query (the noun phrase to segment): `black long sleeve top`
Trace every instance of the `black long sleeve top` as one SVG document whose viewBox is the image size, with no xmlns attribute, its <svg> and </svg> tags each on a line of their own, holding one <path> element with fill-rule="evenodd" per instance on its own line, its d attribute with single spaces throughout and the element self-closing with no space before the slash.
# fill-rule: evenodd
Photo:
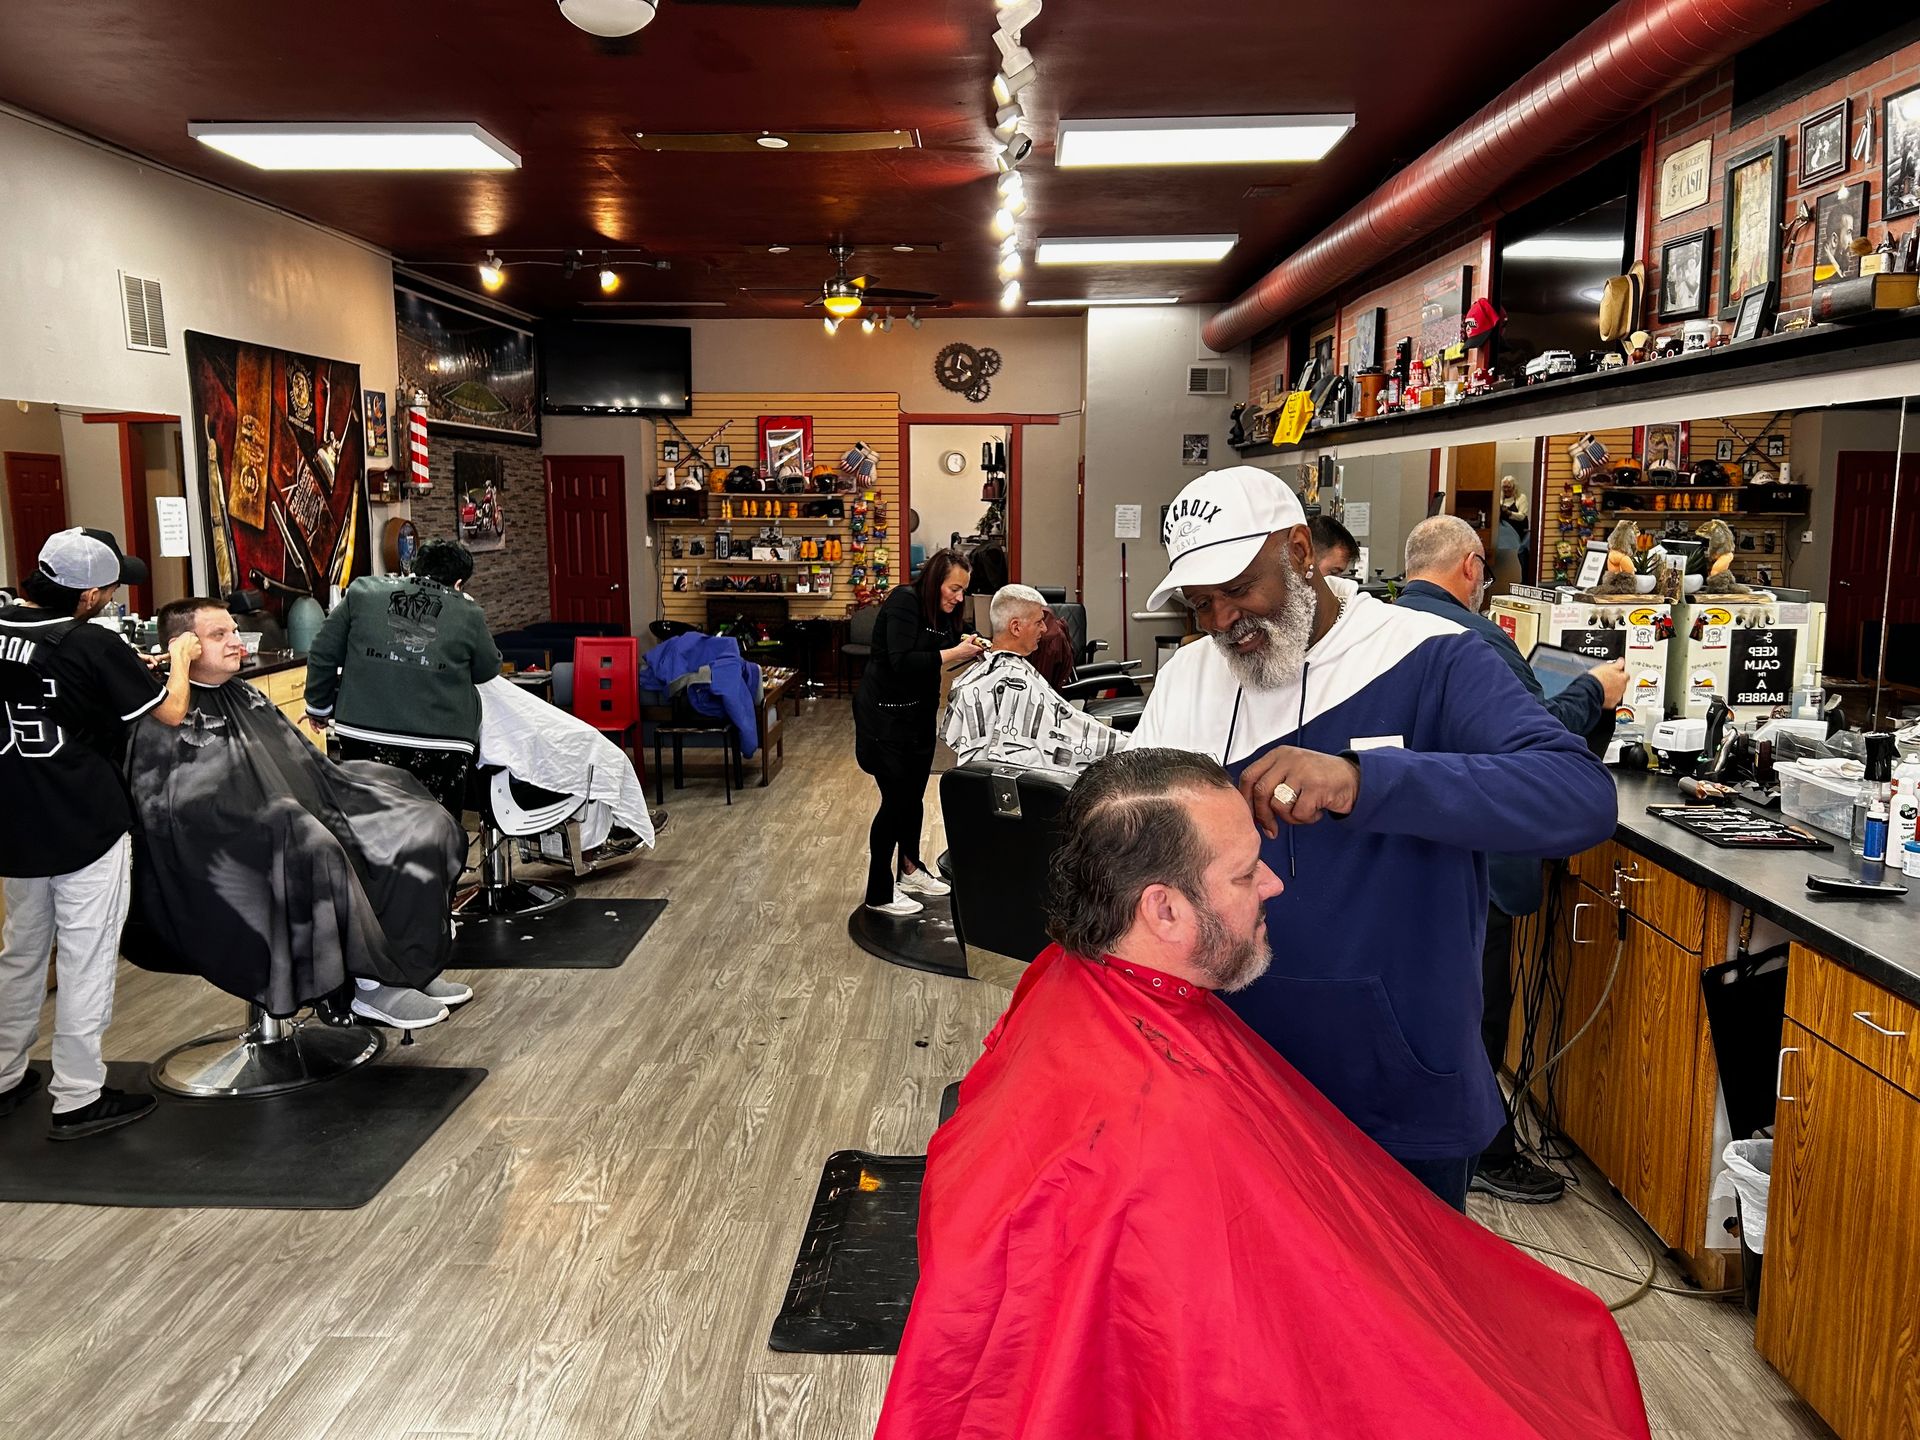
<svg viewBox="0 0 1920 1440">
<path fill-rule="evenodd" d="M 960 638 L 959 615 L 943 616 L 938 627 L 927 624 L 916 589 L 905 585 L 894 587 L 880 607 L 872 640 L 872 653 L 861 679 L 860 700 L 889 708 L 921 703 L 936 704 L 939 697 L 941 666 L 940 652 L 957 644 Z"/>
</svg>

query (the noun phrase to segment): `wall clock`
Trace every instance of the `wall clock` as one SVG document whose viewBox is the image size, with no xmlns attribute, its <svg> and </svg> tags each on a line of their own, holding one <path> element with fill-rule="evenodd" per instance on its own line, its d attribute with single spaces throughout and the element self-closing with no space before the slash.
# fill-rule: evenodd
<svg viewBox="0 0 1920 1440">
<path fill-rule="evenodd" d="M 966 458 L 960 451 L 950 450 L 942 455 L 939 463 L 944 472 L 952 476 L 958 476 L 964 472 L 967 464 Z"/>
<path fill-rule="evenodd" d="M 983 403 L 990 392 L 990 379 L 1000 371 L 1002 362 L 999 352 L 991 347 L 977 348 L 957 341 L 943 348 L 934 359 L 934 372 L 937 380 L 945 388 L 964 397 L 974 403 Z"/>
</svg>

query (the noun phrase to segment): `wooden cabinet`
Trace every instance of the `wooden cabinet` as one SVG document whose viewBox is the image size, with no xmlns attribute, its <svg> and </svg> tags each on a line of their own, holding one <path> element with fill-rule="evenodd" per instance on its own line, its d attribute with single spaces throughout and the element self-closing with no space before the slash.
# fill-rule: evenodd
<svg viewBox="0 0 1920 1440">
<path fill-rule="evenodd" d="M 1592 1017 L 1592 1022 L 1559 1062 L 1552 1086 L 1562 1128 L 1668 1246 L 1677 1251 L 1702 1283 L 1715 1288 L 1725 1281 L 1726 1260 L 1704 1247 L 1717 1079 L 1699 979 L 1704 957 L 1717 960 L 1725 942 L 1726 902 L 1610 842 L 1575 859 L 1559 882 L 1557 920 L 1545 944 L 1560 1001 L 1559 1037 L 1551 1045 L 1536 1037 L 1534 1060 L 1542 1061 Z M 1516 994 L 1525 997 L 1532 958 L 1516 955 Z M 1520 1020 L 1517 1013 L 1509 1044 L 1509 1068 L 1518 1070 Z M 1619 902 L 1611 898 L 1616 864 L 1624 869 Z M 1621 908 L 1626 910 L 1624 943 L 1620 938 Z"/>
<path fill-rule="evenodd" d="M 1879 1057 L 1903 1058 L 1886 1038 L 1857 1023 L 1854 1010 L 1906 1006 L 1903 1002 L 1811 951 L 1796 946 L 1790 963 L 1788 1003 L 1757 1347 L 1844 1440 L 1883 1440 L 1920 1435 L 1920 1099 L 1874 1067 Z"/>
<path fill-rule="evenodd" d="M 304 698 L 307 671 L 301 666 L 249 679 L 249 683 L 264 693 L 287 719 L 299 729 L 301 734 L 317 747 L 324 749 L 325 740 L 300 724 L 305 714 Z"/>
</svg>

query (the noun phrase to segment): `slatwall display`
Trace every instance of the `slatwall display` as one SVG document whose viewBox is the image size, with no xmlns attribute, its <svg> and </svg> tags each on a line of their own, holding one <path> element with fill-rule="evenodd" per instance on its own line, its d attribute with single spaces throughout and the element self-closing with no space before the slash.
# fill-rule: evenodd
<svg viewBox="0 0 1920 1440">
<path fill-rule="evenodd" d="M 1578 433 L 1549 436 L 1542 517 L 1542 583 L 1570 582 L 1577 573 L 1587 538 L 1605 539 L 1618 519 L 1629 518 L 1657 540 L 1672 523 L 1688 533 L 1712 517 L 1726 521 L 1737 539 L 1734 571 L 1742 580 L 1757 584 L 1792 585 L 1792 546 L 1808 522 L 1804 515 L 1752 514 L 1745 512 L 1655 510 L 1662 498 L 1671 507 L 1677 498 L 1670 490 L 1663 498 L 1658 487 L 1649 487 L 1624 514 L 1600 509 L 1595 495 L 1596 514 L 1590 526 L 1581 523 L 1581 508 L 1571 495 L 1574 469 L 1568 450 L 1580 437 Z M 1791 416 L 1761 413 L 1692 421 L 1689 425 L 1688 464 L 1719 458 L 1725 451 L 1722 441 L 1731 442 L 1732 460 L 1723 462 L 1738 476 L 1746 460 L 1758 461 L 1763 479 L 1776 477 L 1781 464 L 1791 464 Z M 1630 427 L 1593 432 L 1613 459 L 1635 455 L 1636 430 Z M 1558 560 L 1558 543 L 1564 539 L 1572 546 L 1571 560 Z M 1769 454 L 1768 437 L 1778 437 L 1780 453 Z M 1679 487 L 1687 499 L 1699 494 Z"/>
<path fill-rule="evenodd" d="M 706 520 L 653 521 L 660 586 L 660 616 L 705 627 L 711 600 L 737 594 L 743 614 L 763 613 L 766 600 L 784 601 L 789 618 L 845 618 L 854 604 L 855 588 L 849 577 L 857 557 L 846 520 L 782 519 L 777 522 L 743 517 L 741 500 L 754 497 L 734 496 L 735 520 L 720 520 L 722 494 L 709 494 Z M 891 585 L 904 580 L 908 529 L 900 501 L 898 444 L 900 408 L 898 393 L 695 393 L 692 415 L 674 419 L 686 441 L 699 445 L 726 420 L 726 432 L 702 447 L 705 460 L 712 462 L 714 444 L 728 445 L 733 465 L 757 463 L 759 416 L 812 418 L 814 463 L 837 466 L 841 456 L 862 440 L 879 455 L 873 489 L 886 507 L 885 540 L 876 542 L 888 552 Z M 774 564 L 715 559 L 715 531 L 729 529 L 735 544 L 743 547 L 772 522 L 790 539 L 838 537 L 844 557 L 832 566 L 832 595 L 793 593 L 795 575 L 829 565 L 823 561 L 797 561 Z M 713 578 L 779 576 L 784 588 L 777 592 L 707 591 L 703 584 Z M 665 443 L 679 439 L 663 422 L 655 423 L 658 475 L 666 473 Z M 703 541 L 707 554 L 671 559 L 671 540 L 680 537 L 684 553 L 696 536 Z M 687 589 L 672 589 L 675 571 L 686 571 Z M 682 473 L 687 461 L 687 443 L 680 444 Z M 849 514 L 856 495 L 844 496 Z M 821 496 L 777 497 L 805 501 Z"/>
</svg>

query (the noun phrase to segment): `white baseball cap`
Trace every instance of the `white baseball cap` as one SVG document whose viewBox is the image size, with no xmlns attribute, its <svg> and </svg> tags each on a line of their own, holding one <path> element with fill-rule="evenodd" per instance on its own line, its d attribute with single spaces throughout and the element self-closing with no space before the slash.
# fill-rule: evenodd
<svg viewBox="0 0 1920 1440">
<path fill-rule="evenodd" d="M 1160 536 L 1171 560 L 1168 575 L 1150 595 L 1146 607 L 1153 611 L 1186 586 L 1223 584 L 1241 574 L 1252 562 L 1269 536 L 1307 523 L 1297 496 L 1273 473 L 1249 465 L 1208 472 L 1189 483 L 1167 509 Z"/>
<path fill-rule="evenodd" d="M 56 584 L 74 590 L 144 584 L 149 578 L 147 567 L 140 559 L 124 556 L 112 535 L 105 531 L 77 527 L 52 534 L 43 544 L 38 557 L 38 570 Z"/>
</svg>

